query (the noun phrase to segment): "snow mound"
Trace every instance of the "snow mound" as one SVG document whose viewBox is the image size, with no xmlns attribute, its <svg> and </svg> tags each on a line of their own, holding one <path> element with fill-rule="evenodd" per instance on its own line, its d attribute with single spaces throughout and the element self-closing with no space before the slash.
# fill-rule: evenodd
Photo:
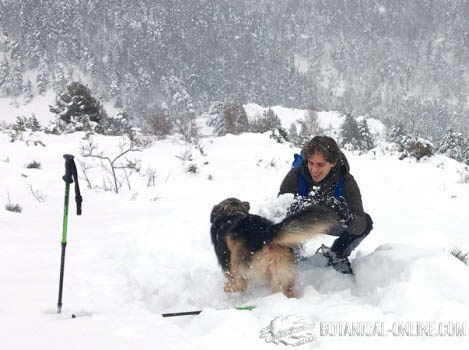
<svg viewBox="0 0 469 350">
<path fill-rule="evenodd" d="M 444 319 L 449 313 L 454 318 L 466 318 L 469 311 L 467 300 L 469 293 L 469 269 L 450 254 L 442 249 L 426 249 L 398 244 L 386 244 L 378 247 L 373 253 L 356 259 L 353 264 L 356 277 L 356 294 L 367 299 L 373 304 L 381 308 L 386 312 L 401 313 L 409 313 L 420 317 L 424 316 L 429 319 Z"/>
</svg>

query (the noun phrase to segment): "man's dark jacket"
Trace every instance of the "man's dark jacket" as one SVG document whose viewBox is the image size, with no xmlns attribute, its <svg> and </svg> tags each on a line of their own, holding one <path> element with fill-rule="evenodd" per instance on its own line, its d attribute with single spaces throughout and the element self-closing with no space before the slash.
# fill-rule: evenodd
<svg viewBox="0 0 469 350">
<path fill-rule="evenodd" d="M 279 195 L 286 193 L 298 194 L 299 184 L 299 177 L 302 176 L 308 185 L 308 192 L 312 191 L 314 186 L 320 186 L 320 191 L 327 193 L 334 193 L 335 188 L 341 177 L 344 177 L 344 198 L 347 203 L 352 214 L 352 220 L 348 226 L 347 232 L 354 235 L 360 235 L 367 229 L 367 221 L 365 217 L 365 213 L 363 207 L 359 188 L 353 177 L 349 172 L 350 168 L 345 156 L 342 152 L 336 165 L 325 178 L 320 183 L 315 183 L 311 177 L 305 160 L 303 165 L 291 169 L 282 182 L 280 188 Z"/>
</svg>

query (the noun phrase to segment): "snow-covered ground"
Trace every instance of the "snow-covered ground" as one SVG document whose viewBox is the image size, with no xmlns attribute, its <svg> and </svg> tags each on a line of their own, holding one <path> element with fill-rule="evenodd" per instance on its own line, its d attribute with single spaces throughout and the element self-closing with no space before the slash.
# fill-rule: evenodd
<svg viewBox="0 0 469 350">
<path fill-rule="evenodd" d="M 285 348 L 261 339 L 261 330 L 280 317 L 294 315 L 316 325 L 352 322 L 383 322 L 387 328 L 411 322 L 466 322 L 466 336 L 398 336 L 391 331 L 385 336 L 318 336 L 302 347 L 328 349 L 362 349 L 399 346 L 404 349 L 453 347 L 468 348 L 469 337 L 469 268 L 448 252 L 454 246 L 468 252 L 467 210 L 469 202 L 469 185 L 461 183 L 462 165 L 441 155 L 420 161 L 400 160 L 384 151 L 385 143 L 372 152 L 362 155 L 347 153 L 352 173 L 360 186 L 365 208 L 374 220 L 374 230 L 354 252 L 351 259 L 356 278 L 337 273 L 316 257 L 299 265 L 301 299 L 288 299 L 281 294 L 272 294 L 263 285 L 254 285 L 244 294 L 227 295 L 223 291 L 223 276 L 215 258 L 209 237 L 209 216 L 212 206 L 229 196 L 249 201 L 253 212 L 277 221 L 281 219 L 289 202 L 289 196 L 276 197 L 280 182 L 289 169 L 295 148 L 274 142 L 267 134 L 228 135 L 201 139 L 204 154 L 185 145 L 176 138 L 158 141 L 148 148 L 128 155 L 141 161 L 141 172 L 130 177 L 131 190 L 125 182 L 119 194 L 88 188 L 81 169 L 83 162 L 92 168 L 86 171 L 93 186 L 100 187 L 106 174 L 95 160 L 80 156 L 80 147 L 87 143 L 81 133 L 63 136 L 38 135 L 46 147 L 19 142 L 11 143 L 7 135 L 0 133 L 0 173 L 3 179 L 0 186 L 0 324 L 2 349 L 194 349 Z M 82 216 L 75 216 L 75 202 L 70 202 L 69 237 L 66 260 L 63 314 L 56 315 L 64 189 L 63 153 L 76 154 L 84 200 Z M 95 144 L 108 155 L 118 155 L 119 137 L 94 137 Z M 161 318 L 160 313 L 196 310 L 204 310 L 200 315 L 175 318 Z M 292 122 L 302 113 L 274 107 L 284 123 Z M 311 255 L 320 244 L 332 242 L 331 237 L 321 237 L 305 245 Z M 320 124 L 332 120 L 332 127 L 341 121 L 336 113 L 319 113 Z M 19 203 L 23 213 L 15 213 L 4 210 L 6 202 Z M 237 305 L 257 305 L 253 311 L 233 310 Z M 26 165 L 34 160 L 41 163 L 41 169 L 27 169 Z M 148 187 L 151 172 L 156 170 L 156 183 Z M 192 152 L 192 161 L 180 160 L 187 151 Z M 192 164 L 197 168 L 196 174 L 186 171 Z M 382 132 L 376 122 L 375 133 Z M 81 317 L 71 318 L 73 312 Z"/>
</svg>

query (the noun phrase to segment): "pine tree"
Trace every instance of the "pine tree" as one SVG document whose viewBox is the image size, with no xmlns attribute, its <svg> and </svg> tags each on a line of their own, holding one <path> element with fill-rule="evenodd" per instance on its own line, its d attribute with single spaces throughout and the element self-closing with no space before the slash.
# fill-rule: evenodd
<svg viewBox="0 0 469 350">
<path fill-rule="evenodd" d="M 23 90 L 23 74 L 22 69 L 20 65 L 20 63 L 14 63 L 13 67 L 7 80 L 8 80 L 8 93 L 13 96 L 19 96 L 22 94 Z"/>
<path fill-rule="evenodd" d="M 7 80 L 9 73 L 9 65 L 7 60 L 0 62 L 0 89 L 7 81 Z"/>
<path fill-rule="evenodd" d="M 33 100 L 34 95 L 32 85 L 31 79 L 30 81 L 29 79 L 23 87 L 23 94 L 25 98 L 25 102 L 28 103 Z"/>
<path fill-rule="evenodd" d="M 46 71 L 41 71 L 37 74 L 36 79 L 36 86 L 37 90 L 40 95 L 44 95 L 45 94 L 47 90 L 49 85 L 48 74 Z"/>
<path fill-rule="evenodd" d="M 344 122 L 341 127 L 340 134 L 341 146 L 347 148 L 354 150 L 360 150 L 361 144 L 361 135 L 360 130 L 356 121 L 354 117 L 350 114 L 346 114 Z"/>
<path fill-rule="evenodd" d="M 402 122 L 397 122 L 391 126 L 390 130 L 388 134 L 388 141 L 393 142 L 400 144 L 402 140 L 403 137 L 407 134 L 405 130 L 404 126 Z"/>
<path fill-rule="evenodd" d="M 195 110 L 192 98 L 185 86 L 184 82 L 173 74 L 167 77 L 163 77 L 160 82 L 165 99 L 165 103 L 162 107 L 168 111 L 168 114 L 177 132 L 183 137 L 186 142 L 191 143 L 197 142 L 199 136 L 198 133 L 198 128 L 195 122 Z"/>
<path fill-rule="evenodd" d="M 58 128 L 56 131 L 60 132 L 66 130 L 71 132 L 85 130 L 101 132 L 105 131 L 99 128 L 104 126 L 108 118 L 101 104 L 96 98 L 92 96 L 90 89 L 84 85 L 78 82 L 73 82 L 67 85 L 64 92 L 57 97 L 55 106 L 50 106 L 50 111 L 58 115 Z"/>
<path fill-rule="evenodd" d="M 368 126 L 367 120 L 364 118 L 357 123 L 357 124 L 360 134 L 359 146 L 360 150 L 362 150 L 366 151 L 371 150 L 374 146 L 374 141 Z"/>
<path fill-rule="evenodd" d="M 27 127 L 33 131 L 40 131 L 42 128 L 40 124 L 35 115 L 36 114 L 32 114 L 30 118 L 28 118 L 27 123 Z"/>
<path fill-rule="evenodd" d="M 300 131 L 298 135 L 298 139 L 297 143 L 301 146 L 310 140 L 315 136 L 323 134 L 323 131 L 319 124 L 318 119 L 316 112 L 312 110 L 308 110 L 305 115 L 303 120 L 299 120 L 300 127 Z"/>
<path fill-rule="evenodd" d="M 288 138 L 294 145 L 299 147 L 302 146 L 301 141 L 300 143 L 298 132 L 295 123 L 292 123 L 288 131 Z"/>
<path fill-rule="evenodd" d="M 217 101 L 211 104 L 208 114 L 209 114 L 209 119 L 207 125 L 213 128 L 215 135 L 220 136 L 226 134 L 225 129 L 225 124 L 223 112 L 224 108 L 224 106 L 223 102 Z"/>
<path fill-rule="evenodd" d="M 62 64 L 58 64 L 55 69 L 54 89 L 57 92 L 63 91 L 66 88 L 67 84 L 65 69 Z"/>
</svg>

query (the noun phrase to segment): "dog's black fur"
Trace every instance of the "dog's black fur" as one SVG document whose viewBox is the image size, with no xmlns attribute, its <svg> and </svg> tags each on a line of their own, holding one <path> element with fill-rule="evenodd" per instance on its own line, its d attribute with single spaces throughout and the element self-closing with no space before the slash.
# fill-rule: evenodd
<svg viewBox="0 0 469 350">
<path fill-rule="evenodd" d="M 291 248 L 316 235 L 329 233 L 340 229 L 338 218 L 334 211 L 324 207 L 313 206 L 286 218 L 277 224 L 263 217 L 249 213 L 250 206 L 248 202 L 243 202 L 235 198 L 228 198 L 217 205 L 213 208 L 210 219 L 211 223 L 211 238 L 218 261 L 225 273 L 232 273 L 233 261 L 228 240 L 236 242 L 241 259 L 236 259 L 236 264 L 250 265 L 253 258 L 265 247 L 269 247 L 271 252 L 282 259 L 292 260 L 293 253 Z M 268 258 L 264 251 L 262 258 Z"/>
</svg>

